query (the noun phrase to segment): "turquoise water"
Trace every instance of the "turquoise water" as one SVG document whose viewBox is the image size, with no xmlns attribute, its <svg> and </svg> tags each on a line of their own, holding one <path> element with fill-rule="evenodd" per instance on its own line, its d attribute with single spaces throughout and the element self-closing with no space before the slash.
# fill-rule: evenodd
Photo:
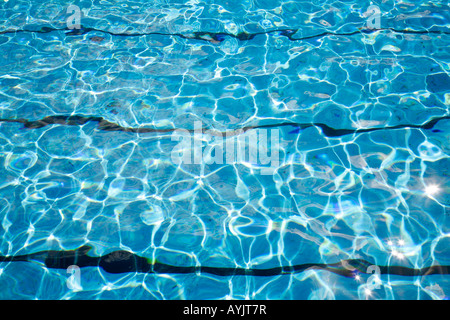
<svg viewBox="0 0 450 320">
<path fill-rule="evenodd" d="M 449 8 L 446 1 L 222 1 L 79 1 L 71 3 L 80 9 L 80 26 L 65 1 L 8 1 L 0 4 L 0 299 L 447 299 L 450 295 L 450 195 L 450 61 Z"/>
</svg>

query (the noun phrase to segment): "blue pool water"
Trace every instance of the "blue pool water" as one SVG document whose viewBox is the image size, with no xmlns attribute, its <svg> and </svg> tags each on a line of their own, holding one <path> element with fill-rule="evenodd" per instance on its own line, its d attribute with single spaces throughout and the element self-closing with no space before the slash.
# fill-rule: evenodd
<svg viewBox="0 0 450 320">
<path fill-rule="evenodd" d="M 0 0 L 0 299 L 447 299 L 450 295 L 450 29 L 448 1 L 261 1 L 253 0 L 231 1 L 118 1 Z"/>
</svg>

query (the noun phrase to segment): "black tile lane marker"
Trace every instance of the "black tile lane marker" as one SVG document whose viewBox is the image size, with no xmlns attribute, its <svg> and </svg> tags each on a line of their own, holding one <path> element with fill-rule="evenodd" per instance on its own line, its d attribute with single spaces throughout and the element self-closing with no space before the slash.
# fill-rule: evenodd
<svg viewBox="0 0 450 320">
<path fill-rule="evenodd" d="M 249 126 L 227 132 L 215 131 L 214 130 L 202 129 L 204 134 L 210 134 L 220 136 L 225 136 L 229 137 L 235 135 L 254 129 L 271 128 L 290 126 L 296 128 L 289 133 L 298 133 L 302 130 L 312 127 L 319 127 L 326 137 L 339 137 L 352 134 L 357 134 L 385 130 L 390 130 L 406 128 L 426 129 L 427 130 L 433 129 L 436 124 L 440 121 L 450 119 L 450 114 L 445 116 L 437 117 L 421 125 L 407 124 L 402 124 L 394 126 L 354 129 L 335 129 L 323 123 L 303 123 L 285 122 L 255 126 Z M 106 131 L 117 131 L 141 134 L 150 133 L 171 133 L 182 128 L 171 128 L 163 129 L 144 127 L 132 128 L 134 127 L 123 127 L 98 116 L 72 115 L 56 115 L 52 116 L 48 116 L 40 120 L 12 119 L 0 119 L 0 122 L 13 123 L 22 123 L 26 129 L 37 129 L 45 127 L 49 125 L 60 125 L 79 126 L 84 125 L 89 122 L 97 122 L 99 130 Z M 192 129 L 187 130 L 182 129 L 191 133 L 197 132 Z M 432 132 L 439 132 L 440 130 L 436 129 Z"/>
<path fill-rule="evenodd" d="M 226 37 L 231 37 L 241 41 L 251 40 L 257 36 L 262 35 L 266 35 L 274 33 L 287 37 L 291 41 L 299 41 L 313 39 L 328 36 L 350 36 L 358 34 L 369 34 L 381 31 L 390 31 L 395 33 L 408 34 L 443 34 L 450 35 L 450 32 L 442 30 L 403 30 L 392 28 L 368 29 L 361 29 L 351 32 L 344 33 L 330 32 L 327 31 L 319 34 L 306 36 L 297 38 L 292 37 L 302 28 L 292 29 L 277 29 L 253 33 L 242 32 L 237 34 L 222 32 L 205 32 L 197 31 L 185 34 L 177 33 L 150 32 L 146 33 L 116 33 L 99 29 L 86 27 L 82 27 L 79 29 L 73 29 L 63 28 L 59 29 L 50 27 L 43 27 L 38 30 L 28 30 L 24 29 L 14 30 L 8 30 L 0 31 L 0 35 L 4 34 L 27 33 L 48 33 L 56 31 L 66 31 L 67 36 L 83 35 L 93 31 L 108 34 L 114 36 L 118 36 L 135 37 L 157 35 L 166 36 L 172 36 L 185 39 L 198 40 L 220 43 L 226 39 Z"/>
<path fill-rule="evenodd" d="M 86 245 L 74 250 L 62 251 L 50 250 L 23 255 L 11 256 L 0 256 L 0 263 L 25 262 L 30 262 L 43 263 L 46 268 L 55 269 L 66 269 L 70 266 L 75 265 L 80 268 L 87 267 L 100 267 L 106 272 L 115 274 L 126 273 L 180 274 L 197 274 L 202 273 L 213 274 L 219 276 L 272 276 L 285 275 L 303 272 L 309 270 L 325 270 L 346 277 L 353 277 L 358 273 L 368 274 L 368 269 L 372 264 L 365 260 L 357 259 L 343 260 L 339 262 L 331 264 L 312 263 L 289 266 L 276 267 L 267 269 L 253 269 L 222 267 L 192 266 L 175 266 L 148 259 L 127 251 L 119 250 L 97 257 L 88 256 L 88 253 L 92 248 Z M 406 276 L 422 276 L 438 274 L 442 275 L 446 274 L 450 274 L 450 266 L 443 266 L 436 265 L 418 269 L 399 266 L 378 266 L 380 274 L 384 274 Z"/>
</svg>

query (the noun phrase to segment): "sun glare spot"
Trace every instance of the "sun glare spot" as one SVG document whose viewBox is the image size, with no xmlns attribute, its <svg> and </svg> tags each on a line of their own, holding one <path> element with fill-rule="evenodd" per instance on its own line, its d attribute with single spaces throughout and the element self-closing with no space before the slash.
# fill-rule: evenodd
<svg viewBox="0 0 450 320">
<path fill-rule="evenodd" d="M 438 185 L 432 184 L 434 185 L 429 185 L 425 187 L 425 191 L 426 195 L 430 197 L 436 194 L 440 191 L 440 189 Z"/>
</svg>

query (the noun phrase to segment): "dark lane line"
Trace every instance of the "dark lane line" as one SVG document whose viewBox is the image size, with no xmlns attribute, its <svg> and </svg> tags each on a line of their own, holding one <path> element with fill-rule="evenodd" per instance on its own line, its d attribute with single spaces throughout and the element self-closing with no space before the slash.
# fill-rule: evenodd
<svg viewBox="0 0 450 320">
<path fill-rule="evenodd" d="M 16 30 L 8 30 L 0 31 L 0 34 L 31 33 L 49 33 L 57 31 L 67 31 L 65 35 L 70 36 L 83 35 L 94 31 L 116 36 L 135 37 L 156 35 L 165 36 L 173 36 L 185 39 L 206 41 L 210 42 L 213 41 L 218 43 L 224 41 L 228 37 L 234 38 L 241 41 L 246 41 L 251 40 L 260 35 L 266 35 L 274 33 L 287 37 L 291 41 L 300 41 L 321 38 L 327 36 L 350 36 L 360 34 L 369 34 L 381 31 L 390 31 L 395 33 L 408 34 L 417 34 L 421 35 L 426 34 L 445 34 L 449 36 L 450 32 L 442 30 L 406 30 L 391 28 L 369 29 L 371 28 L 361 29 L 351 32 L 342 33 L 325 31 L 319 34 L 295 38 L 294 35 L 302 28 L 286 29 L 277 29 L 253 33 L 242 32 L 237 34 L 222 32 L 213 32 L 197 31 L 185 34 L 177 33 L 152 32 L 144 33 L 116 33 L 99 29 L 81 26 L 79 29 L 74 29 L 64 28 L 60 29 L 49 27 L 43 27 L 38 30 L 28 30 L 24 29 Z"/>
<path fill-rule="evenodd" d="M 165 129 L 161 129 L 145 127 L 123 127 L 115 123 L 109 121 L 99 116 L 69 115 L 57 115 L 53 116 L 48 116 L 42 119 L 32 121 L 24 119 L 0 119 L 0 122 L 13 123 L 22 123 L 26 129 L 37 129 L 45 127 L 49 125 L 58 125 L 81 126 L 91 122 L 97 122 L 99 130 L 106 131 L 117 131 L 141 134 L 150 133 L 169 133 L 181 130 L 191 133 L 198 133 L 193 129 L 169 128 Z M 450 114 L 432 119 L 425 123 L 420 125 L 408 124 L 402 124 L 394 126 L 368 128 L 360 129 L 336 129 L 322 123 L 304 123 L 284 122 L 272 124 L 249 126 L 227 132 L 223 132 L 215 130 L 202 129 L 203 133 L 219 136 L 228 137 L 240 134 L 253 129 L 273 128 L 291 126 L 295 128 L 291 133 L 298 133 L 302 130 L 312 127 L 317 127 L 321 128 L 323 134 L 327 137 L 339 137 L 351 134 L 357 134 L 385 130 L 390 130 L 406 128 L 426 129 L 427 130 L 433 129 L 436 124 L 440 121 L 450 119 Z"/>
<path fill-rule="evenodd" d="M 39 262 L 44 263 L 47 268 L 54 269 L 66 269 L 70 266 L 75 265 L 80 268 L 89 267 L 99 267 L 109 273 L 117 274 L 124 273 L 131 273 L 176 274 L 199 274 L 203 273 L 212 274 L 220 276 L 273 276 L 293 274 L 303 272 L 309 270 L 325 270 L 346 277 L 354 277 L 357 273 L 372 274 L 367 270 L 372 264 L 366 260 L 358 259 L 345 260 L 332 264 L 313 263 L 288 266 L 277 267 L 266 269 L 253 269 L 222 267 L 192 266 L 176 266 L 158 262 L 158 261 L 153 262 L 148 259 L 127 251 L 118 250 L 102 256 L 96 257 L 87 256 L 92 247 L 86 245 L 74 250 L 62 251 L 51 250 L 16 256 L 0 256 L 0 263 L 11 262 Z M 450 266 L 444 266 L 434 265 L 434 266 L 417 269 L 399 266 L 378 266 L 380 274 L 384 274 L 406 276 L 422 276 L 440 274 L 450 274 Z"/>
</svg>

